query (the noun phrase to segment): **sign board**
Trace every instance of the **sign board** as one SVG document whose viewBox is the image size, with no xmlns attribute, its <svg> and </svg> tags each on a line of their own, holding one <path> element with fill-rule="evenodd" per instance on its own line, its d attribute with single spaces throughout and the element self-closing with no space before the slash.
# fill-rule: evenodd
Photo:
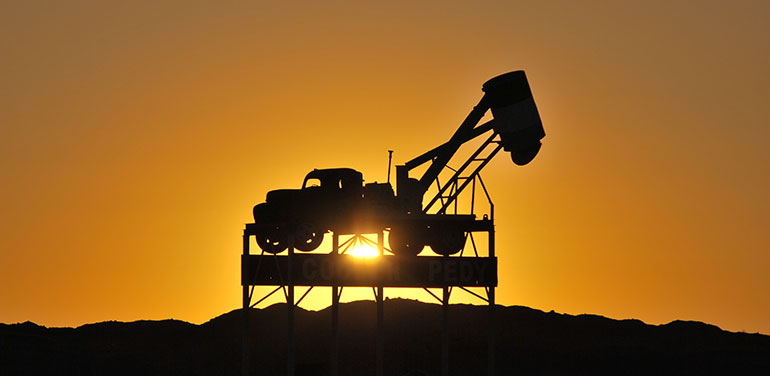
<svg viewBox="0 0 770 376">
<path fill-rule="evenodd" d="M 298 286 L 343 286 L 424 287 L 462 286 L 467 287 L 497 286 L 497 259 L 493 257 L 443 257 L 439 256 L 405 257 L 387 255 L 367 258 L 330 254 L 296 254 L 291 257 L 291 284 Z M 242 285 L 289 285 L 289 256 L 263 255 L 242 255 Z"/>
</svg>

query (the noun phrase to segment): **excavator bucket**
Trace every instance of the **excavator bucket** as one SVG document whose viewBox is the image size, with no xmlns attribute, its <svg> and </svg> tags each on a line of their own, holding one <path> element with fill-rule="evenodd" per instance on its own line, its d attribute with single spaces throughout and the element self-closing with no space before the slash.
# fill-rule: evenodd
<svg viewBox="0 0 770 376">
<path fill-rule="evenodd" d="M 509 152 L 514 163 L 521 166 L 526 165 L 536 156 L 542 146 L 540 141 L 545 135 L 541 120 L 537 109 L 524 71 L 514 71 L 492 78 L 482 85 L 482 89 L 485 93 L 485 99 L 491 109 L 494 119 L 494 130 L 500 134 L 501 140 L 504 150 Z"/>
</svg>

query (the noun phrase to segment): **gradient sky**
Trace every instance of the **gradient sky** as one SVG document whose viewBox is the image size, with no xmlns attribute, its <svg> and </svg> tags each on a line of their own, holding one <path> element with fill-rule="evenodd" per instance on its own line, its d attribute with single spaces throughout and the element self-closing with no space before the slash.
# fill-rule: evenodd
<svg viewBox="0 0 770 376">
<path fill-rule="evenodd" d="M 705 321 L 729 330 L 770 333 L 770 197 L 770 3 L 766 1 L 522 2 L 246 2 L 163 1 L 111 2 L 1 1 L 0 6 L 0 322 L 32 321 L 48 326 L 70 326 L 99 321 L 175 318 L 199 323 L 240 306 L 240 249 L 243 224 L 251 221 L 251 209 L 271 189 L 298 188 L 304 175 L 313 168 L 350 167 L 363 171 L 366 181 L 386 180 L 387 149 L 395 149 L 394 163 L 401 163 L 447 140 L 482 94 L 481 84 L 493 76 L 516 69 L 526 70 L 547 134 L 540 155 L 529 166 L 516 167 L 502 154 L 482 174 L 495 202 L 500 268 L 498 302 L 572 314 L 591 313 L 658 324 L 678 319 Z M 302 305 L 317 310 L 329 304 L 329 289 L 311 292 Z M 429 299 L 425 292 L 392 291 L 389 295 Z M 368 292 L 344 290 L 343 299 L 372 298 Z M 479 302 L 460 294 L 452 302 Z"/>
</svg>

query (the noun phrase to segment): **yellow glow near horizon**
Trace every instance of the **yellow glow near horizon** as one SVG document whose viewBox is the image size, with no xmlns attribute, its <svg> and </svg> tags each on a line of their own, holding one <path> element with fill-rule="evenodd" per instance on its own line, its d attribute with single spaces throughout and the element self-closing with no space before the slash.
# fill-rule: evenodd
<svg viewBox="0 0 770 376">
<path fill-rule="evenodd" d="M 370 244 L 364 241 L 359 238 L 359 239 L 354 240 L 355 243 L 347 253 L 353 256 L 358 257 L 374 257 L 379 256 L 379 252 L 376 245 Z"/>
</svg>

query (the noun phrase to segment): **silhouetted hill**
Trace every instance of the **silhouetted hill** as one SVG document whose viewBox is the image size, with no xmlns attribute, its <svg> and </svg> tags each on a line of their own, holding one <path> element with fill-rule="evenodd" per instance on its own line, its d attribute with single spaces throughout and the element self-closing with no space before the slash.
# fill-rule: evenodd
<svg viewBox="0 0 770 376">
<path fill-rule="evenodd" d="M 497 374 L 678 374 L 770 374 L 770 336 L 722 331 L 718 327 L 698 322 L 676 321 L 660 326 L 647 325 L 638 320 L 614 320 L 594 315 L 573 316 L 515 306 L 497 308 Z M 0 323 L 0 375 L 72 374 L 79 375 L 239 375 L 241 368 L 243 312 L 237 309 L 198 326 L 176 320 L 96 323 L 74 328 L 46 328 L 29 322 L 10 325 Z M 385 375 L 440 375 L 441 337 L 441 306 L 403 299 L 393 299 L 385 301 Z M 376 306 L 371 300 L 340 304 L 340 375 L 369 375 L 375 372 Z M 487 340 L 487 306 L 451 305 L 449 313 L 452 375 L 486 374 Z M 287 317 L 285 304 L 277 304 L 266 308 L 249 310 L 252 375 L 285 375 Z M 330 330 L 330 312 L 328 308 L 317 312 L 296 309 L 297 374 L 328 374 Z"/>
</svg>

